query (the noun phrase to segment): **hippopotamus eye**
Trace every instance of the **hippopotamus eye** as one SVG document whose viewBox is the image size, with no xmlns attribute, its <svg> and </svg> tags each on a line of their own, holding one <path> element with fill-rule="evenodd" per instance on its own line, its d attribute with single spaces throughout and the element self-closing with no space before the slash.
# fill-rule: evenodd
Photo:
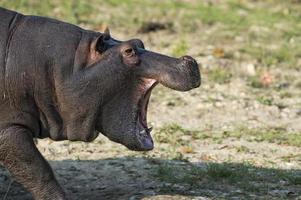
<svg viewBox="0 0 301 200">
<path fill-rule="evenodd" d="M 133 45 L 128 43 L 125 43 L 121 45 L 121 49 L 120 50 L 122 57 L 123 63 L 128 66 L 130 66 L 130 67 L 139 65 L 140 61 L 139 57 L 136 54 L 136 50 L 137 50 Z"/>
<path fill-rule="evenodd" d="M 135 55 L 135 50 L 132 48 L 128 48 L 124 50 L 125 55 L 127 56 L 131 56 Z"/>
<path fill-rule="evenodd" d="M 127 49 L 125 51 L 127 54 L 131 54 L 133 51 L 133 49 L 131 48 Z"/>
</svg>

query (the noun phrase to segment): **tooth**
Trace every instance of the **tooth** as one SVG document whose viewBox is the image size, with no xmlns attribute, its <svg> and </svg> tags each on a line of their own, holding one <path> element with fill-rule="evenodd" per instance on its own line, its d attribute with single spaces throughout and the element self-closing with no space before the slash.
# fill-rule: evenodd
<svg viewBox="0 0 301 200">
<path fill-rule="evenodd" d="M 145 130 L 143 130 L 139 132 L 141 133 L 139 134 L 144 135 L 145 134 Z"/>
</svg>

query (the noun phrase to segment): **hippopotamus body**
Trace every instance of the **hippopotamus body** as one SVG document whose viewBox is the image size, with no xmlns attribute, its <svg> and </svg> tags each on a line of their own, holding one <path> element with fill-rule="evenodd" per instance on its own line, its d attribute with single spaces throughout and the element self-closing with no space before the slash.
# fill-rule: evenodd
<svg viewBox="0 0 301 200">
<path fill-rule="evenodd" d="M 0 161 L 17 179 L 22 184 L 32 193 L 34 199 L 43 200 L 54 200 L 66 199 L 64 192 L 57 182 L 49 165 L 38 151 L 32 138 L 49 138 L 53 140 L 92 141 L 101 133 L 111 140 L 122 144 L 132 150 L 144 151 L 153 149 L 153 142 L 146 119 L 148 102 L 152 90 L 156 84 L 160 83 L 169 88 L 181 91 L 185 91 L 198 87 L 200 83 L 200 75 L 197 63 L 193 58 L 186 56 L 179 58 L 170 57 L 146 50 L 142 41 L 138 39 L 120 41 L 111 37 L 108 31 L 102 33 L 86 30 L 76 26 L 52 19 L 34 16 L 26 16 L 0 7 Z"/>
</svg>

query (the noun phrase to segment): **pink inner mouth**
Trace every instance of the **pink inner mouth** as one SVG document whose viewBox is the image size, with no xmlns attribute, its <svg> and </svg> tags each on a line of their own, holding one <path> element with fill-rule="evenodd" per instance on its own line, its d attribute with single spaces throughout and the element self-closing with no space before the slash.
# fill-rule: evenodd
<svg viewBox="0 0 301 200">
<path fill-rule="evenodd" d="M 140 141 L 143 147 L 147 150 L 149 149 L 149 150 L 153 148 L 153 142 L 150 133 L 152 129 L 152 127 L 148 127 L 147 120 L 147 110 L 149 101 L 151 94 L 152 89 L 156 86 L 158 82 L 156 80 L 152 79 L 143 79 L 143 83 L 141 84 L 142 88 L 141 87 L 142 95 L 138 103 L 138 118 L 137 122 L 138 128 L 137 130 Z"/>
<path fill-rule="evenodd" d="M 143 85 L 144 93 L 139 101 L 138 106 L 139 107 L 138 114 L 139 121 L 145 130 L 147 130 L 147 132 L 150 132 L 151 130 L 152 129 L 148 127 L 147 122 L 147 110 L 149 101 L 151 94 L 152 89 L 157 85 L 157 81 L 152 79 L 143 79 L 144 83 Z"/>
</svg>

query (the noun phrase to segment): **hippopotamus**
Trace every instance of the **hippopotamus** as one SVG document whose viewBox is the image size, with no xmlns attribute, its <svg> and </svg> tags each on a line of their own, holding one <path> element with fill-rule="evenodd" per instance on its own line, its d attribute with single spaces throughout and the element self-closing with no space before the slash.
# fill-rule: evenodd
<svg viewBox="0 0 301 200">
<path fill-rule="evenodd" d="M 35 200 L 63 200 L 67 198 L 62 188 L 57 181 L 49 165 L 37 149 L 34 140 L 36 138 L 49 138 L 55 141 L 67 140 L 91 142 L 101 133 L 112 141 L 122 144 L 131 150 L 140 151 L 152 150 L 154 145 L 151 135 L 151 129 L 147 122 L 147 109 L 152 89 L 158 84 L 180 91 L 187 91 L 200 86 L 200 74 L 197 62 L 191 56 L 185 56 L 178 58 L 171 57 L 145 49 L 144 43 L 138 39 L 132 39 L 125 41 L 114 39 L 107 30 L 103 32 L 97 32 L 81 28 L 75 25 L 44 17 L 25 15 L 0 7 L 0 155 L 0 163 L 6 167 L 19 183 L 23 185 L 32 195 Z"/>
</svg>

